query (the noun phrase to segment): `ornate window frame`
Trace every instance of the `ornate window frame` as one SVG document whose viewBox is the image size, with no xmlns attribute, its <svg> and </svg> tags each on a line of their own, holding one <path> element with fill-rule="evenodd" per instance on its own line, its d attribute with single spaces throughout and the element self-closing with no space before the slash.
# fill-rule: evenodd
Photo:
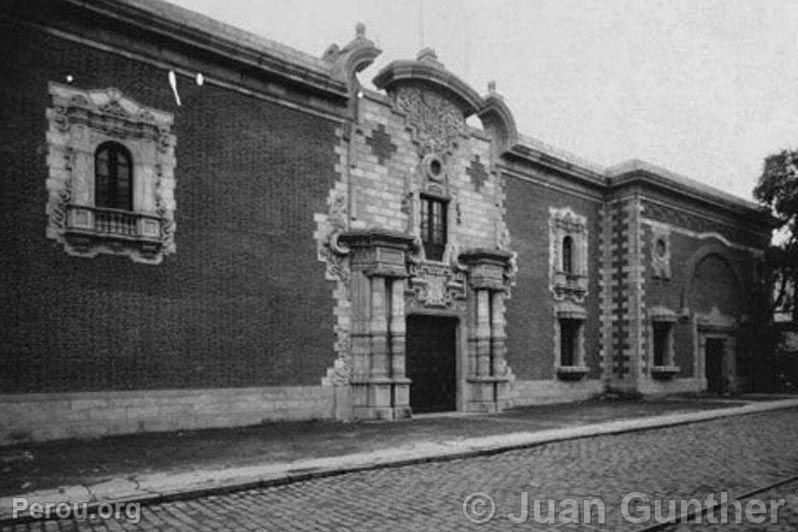
<svg viewBox="0 0 798 532">
<path fill-rule="evenodd" d="M 652 274 L 654 278 L 671 279 L 671 255 L 670 230 L 667 226 L 658 225 L 651 225 L 651 256 Z"/>
<path fill-rule="evenodd" d="M 579 303 L 583 303 L 588 291 L 588 240 L 587 217 L 576 213 L 569 207 L 559 208 L 549 207 L 549 287 L 555 299 L 559 301 L 566 300 L 572 300 Z M 571 265 L 572 269 L 571 273 L 565 272 L 563 268 L 563 241 L 570 236 L 572 245 Z"/>
<path fill-rule="evenodd" d="M 557 302 L 554 306 L 554 343 L 555 373 L 562 380 L 578 380 L 582 378 L 590 371 L 586 363 L 584 331 L 587 314 L 584 308 L 571 302 Z M 573 356 L 573 363 L 569 365 L 563 365 L 561 346 L 562 330 L 561 324 L 563 320 L 569 320 L 577 323 L 575 334 L 575 341 L 576 347 Z"/>
<path fill-rule="evenodd" d="M 648 342 L 648 356 L 650 373 L 653 378 L 660 379 L 670 379 L 682 369 L 675 364 L 674 333 L 674 327 L 678 320 L 678 315 L 674 311 L 664 307 L 654 307 L 649 310 L 647 328 Z M 667 327 L 665 356 L 662 364 L 655 364 L 655 351 L 654 330 L 656 326 Z"/>
<path fill-rule="evenodd" d="M 174 213 L 176 206 L 174 197 L 175 137 L 171 132 L 174 117 L 171 113 L 146 107 L 125 96 L 117 89 L 84 90 L 71 86 L 51 82 L 48 86 L 53 105 L 46 112 L 49 127 L 46 136 L 48 148 L 47 162 L 49 173 L 46 185 L 48 192 L 46 236 L 62 244 L 66 253 L 73 256 L 94 257 L 100 253 L 129 256 L 135 262 L 157 264 L 176 250 Z M 133 166 L 133 211 L 127 211 L 96 207 L 95 202 L 95 152 L 100 145 L 110 141 L 119 143 L 130 152 Z"/>
</svg>

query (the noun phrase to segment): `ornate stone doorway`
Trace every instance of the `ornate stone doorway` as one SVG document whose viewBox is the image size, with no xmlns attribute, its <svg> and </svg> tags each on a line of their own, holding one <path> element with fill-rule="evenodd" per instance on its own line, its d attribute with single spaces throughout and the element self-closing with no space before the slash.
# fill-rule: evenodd
<svg viewBox="0 0 798 532">
<path fill-rule="evenodd" d="M 707 390 L 716 393 L 734 392 L 737 388 L 736 353 L 737 320 L 732 317 L 721 314 L 716 307 L 709 314 L 696 314 L 695 318 L 697 346 L 695 359 L 697 367 L 697 375 L 705 380 Z"/>
<path fill-rule="evenodd" d="M 455 318 L 415 314 L 407 316 L 406 329 L 406 374 L 411 381 L 409 394 L 410 406 L 413 413 L 439 412 L 456 410 L 457 390 L 457 366 L 456 361 L 457 325 L 459 321 Z"/>
<path fill-rule="evenodd" d="M 724 339 L 715 337 L 706 339 L 705 344 L 706 375 L 708 391 L 720 394 L 727 391 L 727 386 L 725 374 L 724 352 L 725 354 Z"/>
</svg>

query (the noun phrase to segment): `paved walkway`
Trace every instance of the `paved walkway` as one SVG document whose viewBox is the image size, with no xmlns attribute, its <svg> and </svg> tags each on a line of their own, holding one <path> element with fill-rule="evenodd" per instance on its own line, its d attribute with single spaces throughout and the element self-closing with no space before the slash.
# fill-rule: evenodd
<svg viewBox="0 0 798 532">
<path fill-rule="evenodd" d="M 136 434 L 92 440 L 51 442 L 0 449 L 0 497 L 20 493 L 73 485 L 94 486 L 118 479 L 128 479 L 160 473 L 177 474 L 200 470 L 224 469 L 371 452 L 424 442 L 436 442 L 497 435 L 520 431 L 538 431 L 664 414 L 719 408 L 742 403 L 738 401 L 731 403 L 710 399 L 671 398 L 667 400 L 632 401 L 593 401 L 567 404 L 535 406 L 515 409 L 496 415 L 475 415 L 447 417 L 423 417 L 395 423 L 373 422 L 347 424 L 332 422 L 282 422 L 243 428 Z"/>
<path fill-rule="evenodd" d="M 707 419 L 798 404 L 798 399 L 745 404 L 729 401 L 691 401 L 669 400 L 654 402 L 630 402 L 614 405 L 589 403 L 521 409 L 494 416 L 440 418 L 402 424 L 370 424 L 374 428 L 380 428 L 389 433 L 398 426 L 428 430 L 429 426 L 442 428 L 436 439 L 415 440 L 410 443 L 336 456 L 322 456 L 332 451 L 318 445 L 325 443 L 325 434 L 309 435 L 304 441 L 320 458 L 305 458 L 292 461 L 262 462 L 258 464 L 234 467 L 197 468 L 186 471 L 165 471 L 113 478 L 95 484 L 76 484 L 24 493 L 29 500 L 78 502 L 163 499 L 187 493 L 214 493 L 249 486 L 273 485 L 329 474 L 424 461 L 471 456 L 565 439 L 612 433 Z M 488 436 L 446 438 L 463 423 L 480 428 L 491 427 L 494 421 L 500 425 L 488 430 Z M 565 424 L 563 428 L 548 430 L 531 430 L 508 432 L 508 428 L 536 428 L 550 424 Z M 0 500 L 0 519 L 9 517 L 11 496 Z M 347 426 L 363 442 L 370 441 L 363 435 L 365 424 L 356 426 L 335 425 L 339 429 Z M 103 453 L 93 454 L 83 449 L 90 460 L 103 461 Z M 585 420 L 608 419 L 617 420 L 584 425 Z M 662 415 L 652 415 L 663 411 L 676 412 Z M 96 443 L 108 445 L 109 438 Z M 497 431 L 501 426 L 505 426 L 504 432 Z M 692 412 L 683 412 L 689 406 Z"/>
<path fill-rule="evenodd" d="M 498 530 L 517 529 L 634 531 L 653 522 L 629 522 L 622 513 L 624 496 L 636 492 L 653 500 L 703 499 L 712 494 L 718 499 L 724 491 L 732 497 L 798 474 L 798 407 L 647 430 L 559 441 L 493 455 L 475 456 L 463 459 L 368 470 L 268 487 L 143 506 L 135 524 L 119 520 L 47 522 L 43 530 L 380 530 Z M 777 515 L 779 522 L 762 526 L 740 525 L 737 530 L 796 530 L 798 503 L 791 483 L 758 498 L 777 497 L 786 499 Z M 531 501 L 528 516 L 523 513 L 522 499 L 551 501 L 555 506 L 554 524 L 538 523 L 534 519 L 548 520 L 546 501 L 536 518 Z M 565 513 L 569 499 L 601 501 L 592 503 L 591 512 Z M 643 503 L 633 506 L 633 516 L 640 517 Z M 673 530 L 706 530 L 694 525 Z M 40 530 L 23 525 L 17 530 Z"/>
</svg>

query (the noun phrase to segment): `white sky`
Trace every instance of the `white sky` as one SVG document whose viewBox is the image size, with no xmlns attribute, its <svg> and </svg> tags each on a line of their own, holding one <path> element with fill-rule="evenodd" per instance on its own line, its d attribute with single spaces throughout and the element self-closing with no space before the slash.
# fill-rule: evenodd
<svg viewBox="0 0 798 532">
<path fill-rule="evenodd" d="M 384 51 L 375 64 L 359 76 L 366 86 L 382 66 L 393 59 L 415 58 L 422 38 L 419 21 L 423 19 L 423 44 L 435 48 L 440 61 L 484 95 L 488 81 L 495 78 L 498 89 L 513 112 L 519 131 L 607 166 L 631 158 L 640 158 L 749 199 L 767 154 L 798 144 L 798 0 L 330 0 L 171 0 L 180 5 L 318 56 L 334 41 L 344 46 L 354 35 L 355 22 L 366 23 L 368 36 Z"/>
</svg>

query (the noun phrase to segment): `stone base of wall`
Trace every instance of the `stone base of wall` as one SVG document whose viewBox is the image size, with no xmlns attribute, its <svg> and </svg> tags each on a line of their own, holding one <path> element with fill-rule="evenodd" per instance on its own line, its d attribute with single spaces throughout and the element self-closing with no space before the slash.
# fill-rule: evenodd
<svg viewBox="0 0 798 532">
<path fill-rule="evenodd" d="M 707 387 L 706 379 L 696 378 L 678 378 L 669 380 L 641 379 L 638 384 L 638 390 L 645 395 L 655 395 L 704 391 Z"/>
<path fill-rule="evenodd" d="M 335 402 L 333 387 L 296 386 L 231 389 L 153 390 L 48 394 L 22 394 L 0 395 L 0 445 L 67 438 L 87 438 L 129 433 L 197 429 L 251 425 L 266 421 L 328 419 L 333 417 Z"/>
<path fill-rule="evenodd" d="M 585 400 L 603 391 L 604 383 L 599 379 L 589 379 L 577 381 L 543 380 L 514 381 L 510 395 L 510 406 L 518 406 L 549 403 L 570 402 Z"/>
</svg>

